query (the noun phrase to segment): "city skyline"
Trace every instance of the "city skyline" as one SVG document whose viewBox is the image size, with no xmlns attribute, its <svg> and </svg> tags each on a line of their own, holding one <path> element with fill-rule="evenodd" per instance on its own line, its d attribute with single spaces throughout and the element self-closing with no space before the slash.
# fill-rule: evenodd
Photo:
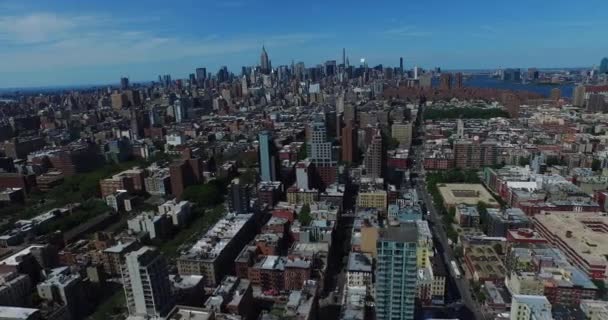
<svg viewBox="0 0 608 320">
<path fill-rule="evenodd" d="M 301 7 L 274 1 L 233 1 L 183 2 L 179 5 L 158 1 L 147 2 L 146 7 L 130 3 L 86 3 L 64 0 L 47 4 L 34 2 L 6 1 L 0 4 L 0 43 L 4 49 L 0 56 L 0 68 L 5 76 L 0 81 L 0 88 L 114 83 L 119 76 L 129 76 L 133 82 L 152 80 L 159 74 L 170 74 L 176 78 L 185 78 L 197 67 L 205 67 L 214 74 L 222 64 L 234 72 L 244 65 L 258 65 L 262 45 L 267 49 L 272 66 L 289 65 L 293 59 L 313 66 L 328 60 L 342 61 L 342 47 L 354 66 L 364 57 L 371 65 L 398 66 L 401 56 L 407 69 L 416 65 L 426 68 L 438 66 L 444 69 L 489 69 L 501 67 L 588 67 L 599 64 L 601 59 L 608 54 L 608 45 L 601 42 L 601 33 L 608 25 L 600 14 L 608 9 L 608 4 L 598 1 L 586 1 L 575 6 L 566 1 L 541 1 L 533 3 L 518 1 L 497 4 L 472 1 L 465 3 L 447 3 L 440 1 L 430 1 L 420 4 L 389 1 L 366 7 L 348 6 L 343 3 L 324 3 L 312 1 Z"/>
</svg>

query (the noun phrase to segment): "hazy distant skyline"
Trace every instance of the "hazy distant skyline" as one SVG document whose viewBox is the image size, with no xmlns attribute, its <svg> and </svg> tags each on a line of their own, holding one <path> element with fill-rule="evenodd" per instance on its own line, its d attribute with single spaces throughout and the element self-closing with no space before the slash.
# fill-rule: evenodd
<svg viewBox="0 0 608 320">
<path fill-rule="evenodd" d="M 604 16 L 608 9 L 607 1 L 519 1 L 450 1 L 428 0 L 423 2 L 397 1 L 365 2 L 312 0 L 304 2 L 251 0 L 235 1 L 91 1 L 59 0 L 44 2 L 29 0 L 0 0 L 0 87 L 18 87 L 116 83 L 121 76 L 128 76 L 132 82 L 154 80 L 160 74 L 171 74 L 173 78 L 185 78 L 197 67 L 205 67 L 214 74 L 222 64 L 238 74 L 241 66 L 257 65 L 262 44 L 266 47 L 274 67 L 301 61 L 309 66 L 329 60 L 341 61 L 342 47 L 346 48 L 352 65 L 357 65 L 362 57 L 371 65 L 397 66 L 401 55 L 408 69 L 416 65 L 426 68 L 438 66 L 444 69 L 492 69 L 500 67 L 576 67 L 597 65 L 603 56 L 608 56 L 608 42 L 604 41 L 608 23 Z"/>
</svg>

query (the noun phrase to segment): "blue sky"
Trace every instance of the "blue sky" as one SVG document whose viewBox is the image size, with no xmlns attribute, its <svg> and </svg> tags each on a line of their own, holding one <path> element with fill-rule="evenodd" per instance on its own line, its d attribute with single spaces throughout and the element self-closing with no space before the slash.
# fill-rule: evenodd
<svg viewBox="0 0 608 320">
<path fill-rule="evenodd" d="M 518 0 L 500 1 L 478 0 L 429 0 L 329 1 L 221 0 L 175 1 L 61 0 L 38 1 L 30 0 L 0 0 L 0 88 L 7 87 L 117 83 L 120 76 L 129 76 L 132 81 L 153 80 L 160 74 L 170 73 L 174 78 L 185 78 L 197 67 L 202 66 L 214 72 L 223 64 L 238 73 L 240 66 L 257 64 L 262 43 L 266 46 L 274 66 L 300 60 L 310 65 L 333 59 L 340 60 L 342 47 L 346 47 L 352 65 L 364 57 L 371 64 L 397 65 L 400 56 L 404 57 L 406 66 L 440 67 L 450 69 L 513 67 L 570 67 L 598 65 L 601 57 L 608 56 L 608 44 L 606 40 L 608 0 Z"/>
</svg>

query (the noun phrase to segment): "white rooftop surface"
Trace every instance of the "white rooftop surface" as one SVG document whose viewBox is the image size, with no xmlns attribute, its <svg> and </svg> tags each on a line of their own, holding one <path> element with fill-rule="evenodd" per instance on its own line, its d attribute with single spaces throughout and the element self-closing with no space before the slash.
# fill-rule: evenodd
<svg viewBox="0 0 608 320">
<path fill-rule="evenodd" d="M 32 245 L 8 257 L 1 261 L 0 260 L 0 265 L 6 265 L 15 266 L 18 264 L 17 259 L 18 256 L 26 255 L 30 253 L 33 248 L 41 248 L 44 246 L 40 245 Z"/>
<path fill-rule="evenodd" d="M 597 231 L 592 229 L 602 225 L 604 229 L 608 229 L 608 215 L 590 212 L 566 212 L 550 211 L 549 214 L 540 214 L 535 216 L 536 223 L 543 224 L 553 235 L 557 237 L 573 251 L 582 257 L 588 262 L 593 264 L 602 265 L 608 264 L 606 257 L 608 254 L 608 235 L 602 230 Z"/>
<path fill-rule="evenodd" d="M 28 308 L 16 307 L 4 306 L 0 306 L 0 317 L 3 318 L 26 319 L 36 312 L 38 311 L 38 309 Z"/>
<path fill-rule="evenodd" d="M 234 216 L 222 219 L 215 224 L 212 229 L 211 229 L 189 249 L 186 253 L 190 255 L 205 254 L 212 258 L 220 254 L 226 246 L 232 239 L 236 235 L 252 216 L 250 213 L 246 215 L 242 215 Z"/>
</svg>

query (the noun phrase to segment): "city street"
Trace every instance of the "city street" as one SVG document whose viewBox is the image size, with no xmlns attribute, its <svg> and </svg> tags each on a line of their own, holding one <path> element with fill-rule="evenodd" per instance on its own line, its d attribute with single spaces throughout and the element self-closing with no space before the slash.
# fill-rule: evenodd
<svg viewBox="0 0 608 320">
<path fill-rule="evenodd" d="M 485 320 L 485 316 L 481 311 L 481 307 L 472 297 L 470 285 L 463 272 L 463 277 L 459 278 L 455 278 L 449 261 L 456 260 L 451 246 L 449 245 L 446 232 L 441 218 L 435 207 L 426 185 L 424 168 L 423 164 L 424 160 L 424 145 L 425 143 L 423 126 L 420 126 L 416 132 L 422 140 L 422 146 L 413 146 L 411 150 L 411 158 L 414 159 L 413 169 L 418 175 L 413 181 L 417 191 L 426 208 L 429 213 L 427 216 L 431 230 L 440 243 L 440 247 L 443 249 L 442 256 L 452 278 L 453 282 L 457 287 L 461 297 L 461 301 L 474 315 L 476 320 Z M 463 266 L 457 261 L 457 263 L 462 270 Z"/>
</svg>

